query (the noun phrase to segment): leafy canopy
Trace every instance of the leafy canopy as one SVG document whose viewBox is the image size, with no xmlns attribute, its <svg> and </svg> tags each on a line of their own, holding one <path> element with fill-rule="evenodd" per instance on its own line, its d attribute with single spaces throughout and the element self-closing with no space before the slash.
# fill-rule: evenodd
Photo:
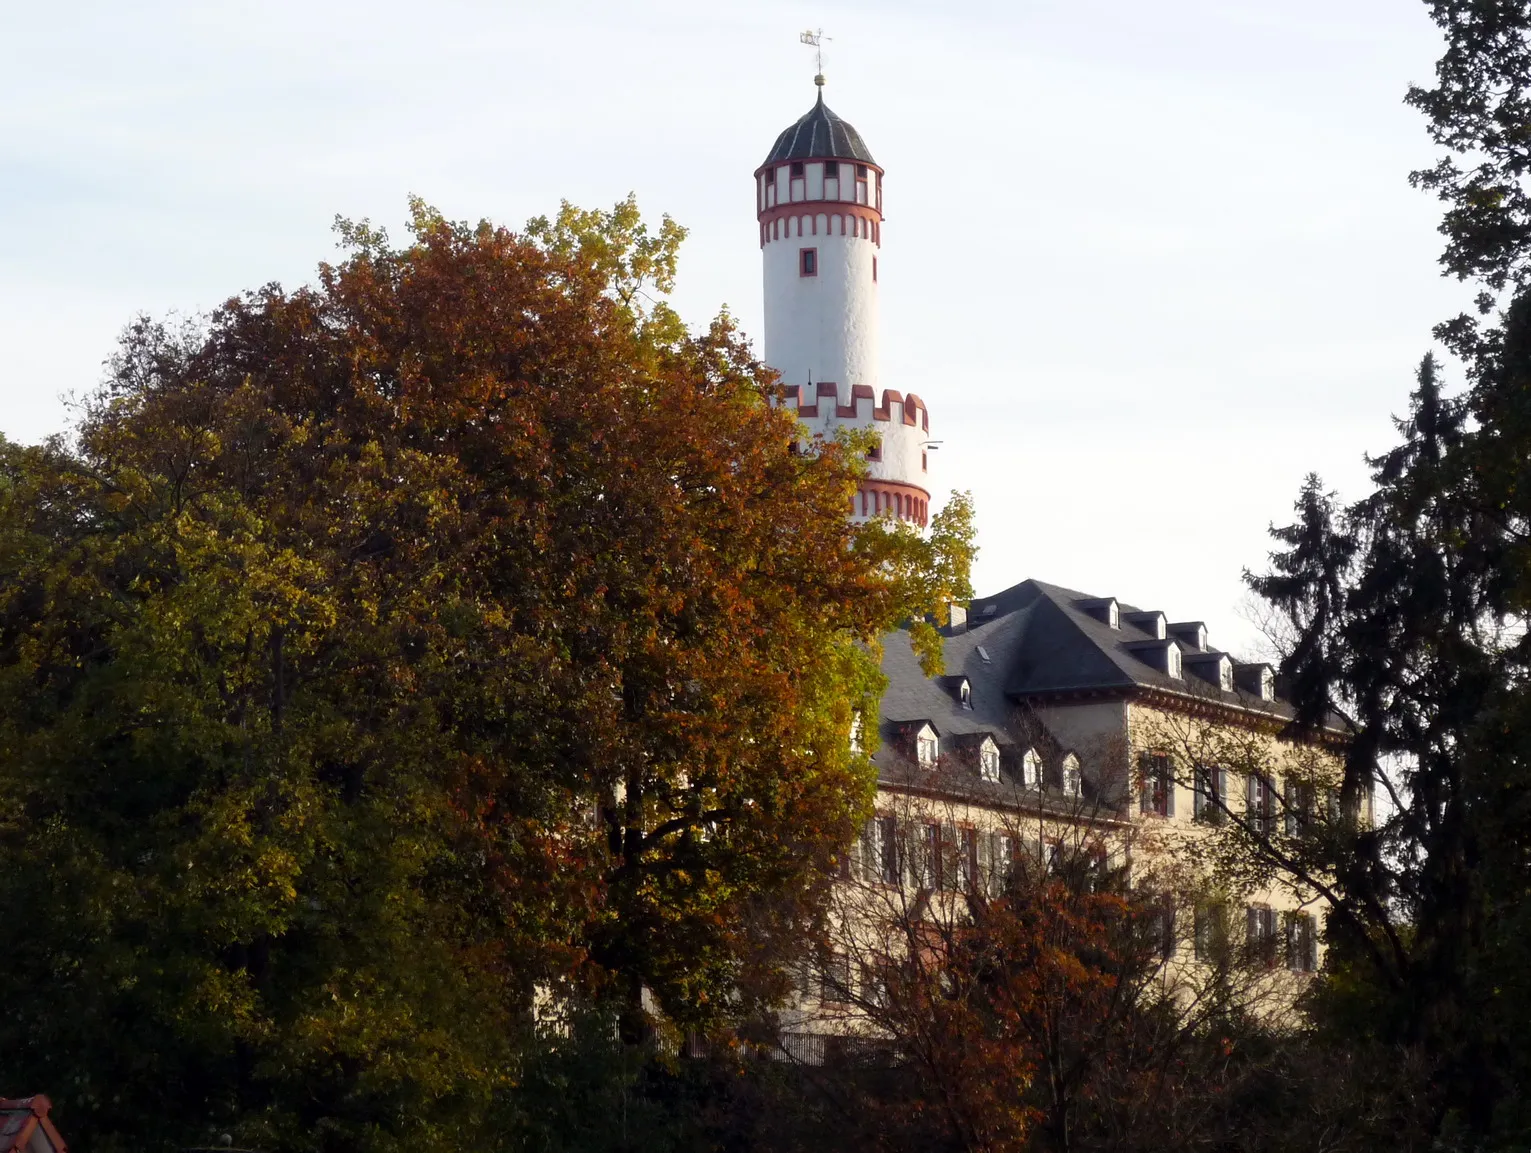
<svg viewBox="0 0 1531 1153">
<path fill-rule="evenodd" d="M 826 876 L 871 799 L 872 768 L 847 746 L 852 710 L 876 707 L 876 638 L 905 619 L 922 620 L 967 583 L 971 511 L 960 499 L 931 541 L 883 523 L 857 532 L 845 517 L 862 468 L 858 454 L 832 442 L 796 452 L 797 425 L 726 316 L 692 335 L 665 305 L 682 231 L 668 220 L 651 235 L 630 199 L 608 214 L 565 209 L 523 232 L 450 222 L 417 200 L 404 247 L 364 223 L 338 226 L 348 254 L 295 292 L 272 285 L 230 299 L 199 326 L 132 325 L 74 443 L 0 451 L 0 907 L 28 930 L 8 953 L 0 1036 L 14 1083 L 48 1087 L 72 1138 L 97 1149 L 206 1142 L 218 1131 L 267 1150 L 493 1146 L 516 1088 L 530 1013 L 568 996 L 616 998 L 634 1020 L 645 988 L 667 1021 L 704 1026 L 752 1013 L 782 990 L 784 965 L 823 907 Z"/>
</svg>

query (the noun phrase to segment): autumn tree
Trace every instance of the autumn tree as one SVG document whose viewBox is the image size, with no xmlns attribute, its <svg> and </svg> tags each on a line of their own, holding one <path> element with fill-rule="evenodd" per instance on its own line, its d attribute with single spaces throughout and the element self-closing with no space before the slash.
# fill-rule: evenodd
<svg viewBox="0 0 1531 1153">
<path fill-rule="evenodd" d="M 885 522 L 855 531 L 844 516 L 862 468 L 856 447 L 822 442 L 803 452 L 796 423 L 726 316 L 692 334 L 665 304 L 682 232 L 668 222 L 651 233 L 629 200 L 608 214 L 565 210 L 520 232 L 450 222 L 418 202 L 402 248 L 366 224 L 340 224 L 346 257 L 296 292 L 270 286 L 230 299 L 201 324 L 134 323 L 71 441 L 4 450 L 0 483 L 0 908 L 21 933 L 5 956 L 2 1070 L 12 1083 L 48 1087 L 76 1140 L 96 1150 L 203 1141 L 220 1131 L 269 1150 L 495 1146 L 537 1013 L 567 997 L 615 998 L 630 1036 L 655 1025 L 708 1026 L 747 1016 L 780 993 L 784 962 L 823 909 L 826 873 L 870 801 L 871 768 L 846 742 L 853 710 L 876 708 L 878 635 L 942 606 L 964 587 L 971 526 L 961 501 L 929 542 Z"/>
</svg>

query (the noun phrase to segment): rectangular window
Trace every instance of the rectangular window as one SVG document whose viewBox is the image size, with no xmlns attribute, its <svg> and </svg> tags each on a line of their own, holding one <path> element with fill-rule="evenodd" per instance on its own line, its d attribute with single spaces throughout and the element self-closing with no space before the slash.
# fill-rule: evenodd
<svg viewBox="0 0 1531 1153">
<path fill-rule="evenodd" d="M 838 161 L 831 160 L 824 163 L 824 175 L 825 179 L 838 179 L 840 172 L 840 166 Z"/>
<path fill-rule="evenodd" d="M 874 255 L 872 259 L 872 276 L 875 283 L 878 279 L 878 258 Z"/>
<path fill-rule="evenodd" d="M 1141 811 L 1146 814 L 1153 814 L 1166 817 L 1174 816 L 1174 786 L 1171 758 L 1164 753 L 1144 753 L 1140 757 L 1141 795 Z"/>
<path fill-rule="evenodd" d="M 805 173 L 803 162 L 792 162 L 790 165 L 789 178 L 794 179 L 803 178 Z"/>
<path fill-rule="evenodd" d="M 960 831 L 957 862 L 959 875 L 959 886 L 962 892 L 969 892 L 976 888 L 979 874 L 978 865 L 978 831 L 971 827 L 962 827 Z"/>
<path fill-rule="evenodd" d="M 1167 894 L 1158 899 L 1148 921 L 1149 940 L 1156 948 L 1161 959 L 1167 961 L 1172 958 L 1176 950 L 1176 924 L 1174 898 Z"/>
<path fill-rule="evenodd" d="M 1228 938 L 1227 909 L 1221 902 L 1197 904 L 1194 917 L 1194 946 L 1196 959 L 1201 962 L 1216 963 L 1226 958 Z"/>
<path fill-rule="evenodd" d="M 1301 836 L 1306 834 L 1310 826 L 1313 809 L 1313 786 L 1297 783 L 1289 780 L 1285 784 L 1283 800 L 1285 811 L 1284 827 L 1287 836 Z"/>
<path fill-rule="evenodd" d="M 800 252 L 800 275 L 804 277 L 817 276 L 817 248 L 802 248 Z"/>
<path fill-rule="evenodd" d="M 1218 766 L 1198 765 L 1195 770 L 1193 805 L 1195 819 L 1215 826 L 1222 823 L 1227 802 L 1227 770 Z"/>
<path fill-rule="evenodd" d="M 990 892 L 995 895 L 1003 893 L 1009 886 L 1013 877 L 1015 865 L 1015 840 L 1009 833 L 995 833 L 991 845 L 990 874 Z"/>
<path fill-rule="evenodd" d="M 1289 970 L 1300 972 L 1314 972 L 1317 968 L 1317 939 L 1315 919 L 1312 915 L 1301 913 L 1288 913 L 1285 917 L 1286 953 L 1286 965 Z"/>
<path fill-rule="evenodd" d="M 1274 967 L 1276 960 L 1276 911 L 1265 905 L 1249 905 L 1246 910 L 1246 931 L 1247 945 L 1251 959 L 1268 967 Z"/>
<path fill-rule="evenodd" d="M 1274 811 L 1274 791 L 1270 779 L 1258 773 L 1251 773 L 1246 779 L 1246 821 L 1251 832 L 1257 836 L 1265 836 L 1273 831 L 1272 822 Z"/>
<path fill-rule="evenodd" d="M 888 816 L 878 816 L 867 822 L 863 835 L 862 858 L 862 876 L 865 881 L 894 885 L 898 884 L 900 876 L 896 818 Z"/>
<path fill-rule="evenodd" d="M 844 954 L 831 954 L 824 959 L 822 971 L 822 999 L 827 1002 L 837 1002 L 842 1003 L 850 1001 L 852 994 L 850 958 Z"/>
<path fill-rule="evenodd" d="M 940 888 L 942 884 L 942 825 L 938 822 L 925 822 L 921 828 L 921 837 L 919 869 L 921 888 L 932 890 Z"/>
</svg>

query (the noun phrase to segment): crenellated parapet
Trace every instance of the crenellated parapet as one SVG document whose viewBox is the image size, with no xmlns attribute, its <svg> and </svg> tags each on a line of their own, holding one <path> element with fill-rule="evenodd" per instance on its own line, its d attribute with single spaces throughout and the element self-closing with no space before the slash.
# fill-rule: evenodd
<svg viewBox="0 0 1531 1153">
<path fill-rule="evenodd" d="M 915 393 L 904 395 L 893 389 L 882 389 L 882 405 L 876 406 L 874 389 L 867 385 L 851 385 L 850 404 L 840 404 L 838 397 L 838 385 L 834 382 L 821 382 L 812 386 L 816 395 L 811 403 L 804 403 L 801 385 L 785 385 L 785 397 L 803 419 L 812 419 L 828 414 L 831 409 L 837 419 L 867 419 L 880 422 L 892 422 L 896 405 L 900 423 L 913 427 L 918 424 L 923 432 L 929 432 L 929 415 L 924 403 Z"/>
</svg>

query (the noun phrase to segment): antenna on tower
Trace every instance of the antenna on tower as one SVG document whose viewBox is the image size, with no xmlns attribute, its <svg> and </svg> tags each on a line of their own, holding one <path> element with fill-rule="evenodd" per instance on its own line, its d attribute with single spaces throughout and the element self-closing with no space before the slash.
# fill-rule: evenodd
<svg viewBox="0 0 1531 1153">
<path fill-rule="evenodd" d="M 800 43 L 814 47 L 815 51 L 816 67 L 815 84 L 822 88 L 825 83 L 822 61 L 822 43 L 831 39 L 825 36 L 822 29 L 805 31 L 800 34 Z"/>
</svg>

